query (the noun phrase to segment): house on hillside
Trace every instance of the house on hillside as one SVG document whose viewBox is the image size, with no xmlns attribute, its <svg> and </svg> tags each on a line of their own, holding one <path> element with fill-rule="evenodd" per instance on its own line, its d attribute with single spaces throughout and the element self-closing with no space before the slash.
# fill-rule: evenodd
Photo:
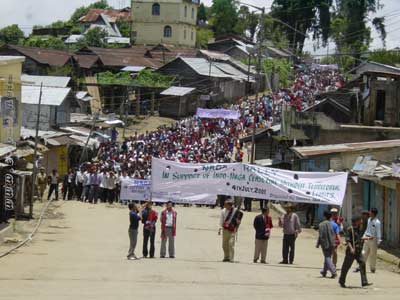
<svg viewBox="0 0 400 300">
<path fill-rule="evenodd" d="M 41 130 L 48 130 L 62 126 L 64 126 L 70 122 L 70 118 L 71 110 L 78 105 L 76 101 L 75 96 L 67 86 L 70 79 L 69 77 L 43 76 L 23 76 L 22 87 L 22 125 L 29 129 L 35 129 L 37 120 L 41 83 L 43 83 L 40 109 L 39 128 Z"/>
<path fill-rule="evenodd" d="M 200 0 L 174 0 L 176 1 L 165 0 L 152 1 L 148 0 L 140 1 L 132 0 L 132 26 L 133 30 L 132 35 L 136 45 L 156 45 L 160 43 L 164 43 L 177 46 L 190 47 L 195 47 L 196 39 L 197 12 Z"/>
<path fill-rule="evenodd" d="M 256 52 L 256 45 L 254 42 L 244 39 L 239 36 L 228 36 L 222 37 L 212 42 L 207 45 L 208 50 L 220 52 L 225 53 L 229 55 L 238 60 L 248 60 L 250 56 L 254 55 Z M 266 41 L 266 44 L 263 48 L 263 56 L 271 58 L 280 58 L 289 59 L 295 57 L 289 50 L 285 49 L 281 49 L 277 47 L 270 41 Z"/>
<path fill-rule="evenodd" d="M 119 72 L 122 68 L 130 66 L 141 67 L 156 69 L 163 65 L 157 60 L 145 55 L 148 50 L 148 47 L 139 46 L 135 46 L 130 48 L 107 48 L 85 47 L 75 52 L 74 57 L 78 64 L 83 74 L 89 75 L 105 71 L 110 71 Z"/>
<path fill-rule="evenodd" d="M 65 51 L 51 49 L 31 47 L 20 46 L 10 45 L 5 45 L 0 48 L 0 55 L 11 56 L 25 56 L 25 61 L 23 64 L 22 72 L 26 74 L 35 75 L 47 75 L 50 70 L 55 71 L 63 69 L 73 71 L 75 66 L 75 63 L 72 55 Z"/>
<path fill-rule="evenodd" d="M 131 23 L 131 13 L 129 8 L 127 8 L 120 10 L 110 8 L 108 9 L 90 9 L 88 13 L 84 16 L 79 19 L 80 25 L 81 23 L 83 35 L 70 35 L 65 41 L 66 44 L 73 44 L 77 43 L 79 39 L 83 38 L 86 32 L 90 30 L 95 28 L 99 28 L 103 30 L 107 33 L 106 42 L 109 44 L 130 45 L 130 37 L 123 37 L 118 27 L 117 22 L 120 20 L 124 20 Z"/>
<path fill-rule="evenodd" d="M 161 73 L 167 75 L 175 76 L 180 85 L 186 87 L 193 87 L 197 89 L 199 93 L 211 95 L 211 98 L 215 101 L 220 101 L 227 100 L 232 102 L 236 99 L 243 97 L 245 94 L 246 84 L 248 76 L 231 65 L 224 62 L 218 62 L 208 61 L 203 58 L 189 58 L 179 57 L 156 70 Z"/>
</svg>

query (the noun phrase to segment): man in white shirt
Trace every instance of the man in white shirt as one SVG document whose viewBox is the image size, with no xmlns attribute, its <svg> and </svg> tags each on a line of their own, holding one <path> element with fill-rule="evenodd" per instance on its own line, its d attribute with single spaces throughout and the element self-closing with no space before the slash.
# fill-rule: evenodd
<svg viewBox="0 0 400 300">
<path fill-rule="evenodd" d="M 168 240 L 168 252 L 170 258 L 175 258 L 175 244 L 174 242 L 176 234 L 176 226 L 177 214 L 173 207 L 173 203 L 168 200 L 166 209 L 161 213 L 161 242 L 160 257 L 165 259 L 166 255 L 166 245 Z"/>
<path fill-rule="evenodd" d="M 363 237 L 364 241 L 363 254 L 365 262 L 369 259 L 370 269 L 373 274 L 376 270 L 376 265 L 377 251 L 378 247 L 382 240 L 381 223 L 377 217 L 379 211 L 375 208 L 370 209 L 370 217 L 368 220 L 368 225 Z"/>
</svg>

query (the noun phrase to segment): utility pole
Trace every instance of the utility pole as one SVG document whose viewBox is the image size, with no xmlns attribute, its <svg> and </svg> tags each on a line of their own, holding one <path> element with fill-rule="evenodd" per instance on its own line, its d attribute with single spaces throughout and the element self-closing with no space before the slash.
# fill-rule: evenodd
<svg viewBox="0 0 400 300">
<path fill-rule="evenodd" d="M 251 55 L 249 51 L 248 58 L 248 68 L 247 72 L 248 70 L 247 82 L 246 95 L 246 99 L 247 99 L 250 93 L 251 88 L 250 87 L 250 78 L 251 62 Z"/>
<path fill-rule="evenodd" d="M 256 124 L 256 108 L 257 104 L 259 101 L 259 90 L 261 86 L 261 69 L 262 47 L 264 38 L 264 34 L 265 12 L 265 7 L 261 8 L 258 8 L 261 10 L 260 23 L 260 31 L 258 45 L 258 49 L 257 75 L 256 96 L 254 104 L 253 113 L 253 128 L 252 132 L 251 149 L 250 163 L 254 165 L 255 155 L 255 146 Z"/>
<path fill-rule="evenodd" d="M 81 165 L 86 157 L 87 148 L 91 137 L 93 133 L 94 129 L 96 125 L 96 122 L 99 116 L 99 112 L 96 112 L 93 117 L 93 121 L 92 126 L 91 128 L 87 139 L 82 153 L 81 156 L 80 161 L 80 165 Z"/>
<path fill-rule="evenodd" d="M 35 132 L 35 142 L 34 147 L 33 162 L 32 183 L 32 190 L 31 188 L 32 193 L 31 200 L 29 206 L 29 217 L 32 218 L 33 216 L 33 205 L 35 194 L 36 179 L 38 167 L 38 159 L 37 150 L 39 139 L 39 131 L 40 121 L 41 107 L 43 87 L 43 83 L 41 83 L 40 88 L 39 99 L 37 107 L 36 129 Z"/>
</svg>

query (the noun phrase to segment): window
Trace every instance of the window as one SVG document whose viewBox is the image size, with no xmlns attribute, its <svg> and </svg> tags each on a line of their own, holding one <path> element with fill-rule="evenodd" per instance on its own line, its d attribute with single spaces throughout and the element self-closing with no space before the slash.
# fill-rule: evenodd
<svg viewBox="0 0 400 300">
<path fill-rule="evenodd" d="M 172 30 L 171 26 L 168 25 L 164 27 L 164 37 L 171 37 L 172 35 Z"/>
<path fill-rule="evenodd" d="M 187 36 L 186 30 L 185 28 L 184 31 L 184 39 L 186 39 L 186 34 Z"/>
<path fill-rule="evenodd" d="M 185 6 L 184 9 L 184 16 L 186 19 L 187 15 L 187 6 Z"/>
<path fill-rule="evenodd" d="M 191 13 L 191 18 L 194 19 L 194 16 L 195 12 L 194 8 L 192 8 Z"/>
<path fill-rule="evenodd" d="M 160 4 L 156 3 L 155 2 L 152 6 L 152 15 L 157 16 L 161 15 L 160 14 Z"/>
<path fill-rule="evenodd" d="M 191 40 L 194 40 L 194 32 L 192 30 L 191 35 Z"/>
</svg>

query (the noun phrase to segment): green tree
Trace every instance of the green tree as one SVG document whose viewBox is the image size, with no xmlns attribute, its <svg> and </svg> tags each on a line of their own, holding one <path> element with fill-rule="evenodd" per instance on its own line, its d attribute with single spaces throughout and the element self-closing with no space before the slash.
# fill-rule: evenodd
<svg viewBox="0 0 400 300">
<path fill-rule="evenodd" d="M 77 47 L 81 48 L 85 46 L 98 47 L 106 47 L 107 45 L 105 39 L 107 36 L 107 32 L 103 29 L 97 27 L 90 30 L 86 32 L 84 37 L 78 40 Z"/>
<path fill-rule="evenodd" d="M 128 21 L 124 19 L 120 19 L 117 21 L 117 25 L 120 32 L 123 37 L 130 37 L 131 33 L 131 23 Z"/>
<path fill-rule="evenodd" d="M 228 34 L 235 34 L 235 26 L 238 20 L 238 15 L 236 2 L 233 0 L 214 0 L 211 9 L 211 17 L 209 20 L 210 25 L 212 25 L 214 32 L 216 36 L 220 36 Z"/>
<path fill-rule="evenodd" d="M 338 0 L 336 10 L 333 14 L 333 20 L 331 28 L 333 38 L 339 52 L 349 51 L 351 55 L 357 59 L 361 58 L 361 53 L 367 50 L 371 42 L 371 28 L 367 26 L 368 16 L 370 13 L 374 13 L 383 7 L 382 6 L 379 0 L 365 0 L 361 1 L 357 0 Z M 382 39 L 385 40 L 386 34 L 384 23 L 384 18 L 374 18 L 373 24 L 380 34 Z"/>
<path fill-rule="evenodd" d="M 209 11 L 210 9 L 203 4 L 205 3 L 201 3 L 198 10 L 197 19 L 197 23 L 200 24 L 204 24 L 206 23 L 208 19 Z"/>
<path fill-rule="evenodd" d="M 254 12 L 250 12 L 249 8 L 246 6 L 241 6 L 238 11 L 238 20 L 234 28 L 235 33 L 239 34 L 252 40 L 254 39 L 257 27 L 258 26 L 260 17 Z"/>
<path fill-rule="evenodd" d="M 0 43 L 9 44 L 18 44 L 20 40 L 24 39 L 24 34 L 22 30 L 15 24 L 5 27 L 0 30 Z"/>
<path fill-rule="evenodd" d="M 213 31 L 205 28 L 198 28 L 196 34 L 196 47 L 199 48 L 206 48 L 207 45 L 210 40 L 211 39 L 215 36 L 214 35 Z"/>
<path fill-rule="evenodd" d="M 368 58 L 368 60 L 377 62 L 389 65 L 395 66 L 399 64 L 400 64 L 400 50 L 394 50 L 378 49 L 369 53 Z"/>
<path fill-rule="evenodd" d="M 32 47 L 49 48 L 59 50 L 65 50 L 66 46 L 64 42 L 59 38 L 50 36 L 51 37 L 33 36 L 32 36 L 22 41 L 21 43 L 22 45 Z"/>
<path fill-rule="evenodd" d="M 86 6 L 82 6 L 76 9 L 69 20 L 73 23 L 77 23 L 79 19 L 83 16 L 87 14 L 90 9 L 105 9 L 110 7 L 108 4 L 107 0 L 101 0 Z"/>
<path fill-rule="evenodd" d="M 327 44 L 330 32 L 331 14 L 330 12 L 333 4 L 333 0 L 304 0 L 300 1 L 296 0 L 274 0 L 271 9 L 271 16 L 288 25 L 287 27 L 281 23 L 275 22 L 274 27 L 279 27 L 282 31 L 286 33 L 288 40 L 292 43 L 291 47 L 294 51 L 301 52 L 303 48 L 305 39 L 308 32 L 312 33 L 313 39 L 321 41 L 323 46 Z"/>
</svg>

